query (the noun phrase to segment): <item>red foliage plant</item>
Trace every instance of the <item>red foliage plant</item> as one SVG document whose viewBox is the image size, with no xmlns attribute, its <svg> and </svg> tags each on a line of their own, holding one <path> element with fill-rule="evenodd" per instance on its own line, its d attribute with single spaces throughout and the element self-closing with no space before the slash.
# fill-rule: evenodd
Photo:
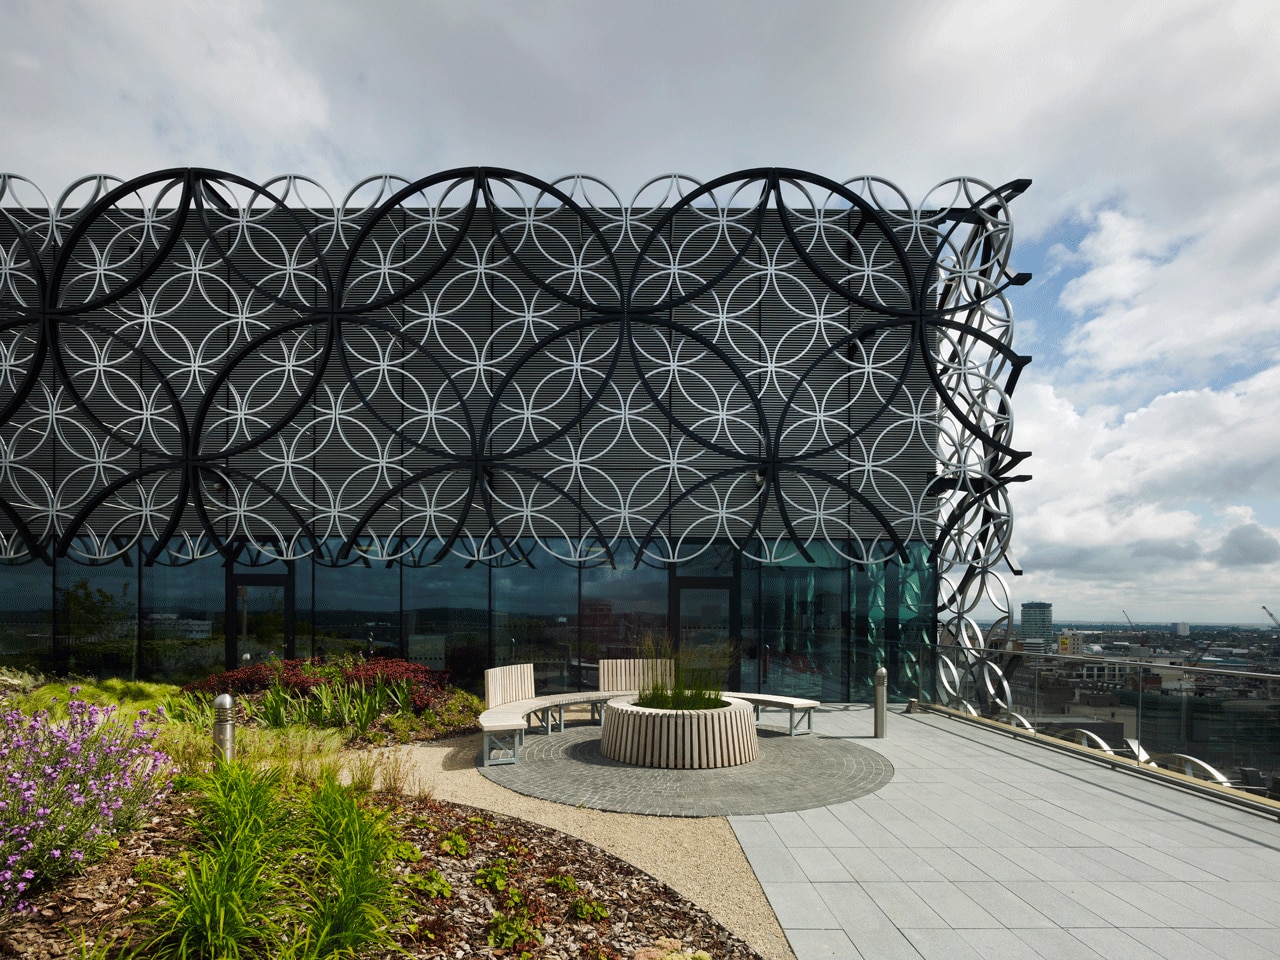
<svg viewBox="0 0 1280 960">
<path fill-rule="evenodd" d="M 185 685 L 181 692 L 252 694 L 278 686 L 293 692 L 305 694 L 317 686 L 334 684 L 371 686 L 380 680 L 388 684 L 405 683 L 409 685 L 413 710 L 418 713 L 427 708 L 435 709 L 447 699 L 448 671 L 434 670 L 424 665 L 400 659 L 379 659 L 358 662 L 342 670 L 340 678 L 336 677 L 332 668 L 326 668 L 320 658 L 309 660 L 305 659 L 264 661 L 221 673 Z"/>
</svg>

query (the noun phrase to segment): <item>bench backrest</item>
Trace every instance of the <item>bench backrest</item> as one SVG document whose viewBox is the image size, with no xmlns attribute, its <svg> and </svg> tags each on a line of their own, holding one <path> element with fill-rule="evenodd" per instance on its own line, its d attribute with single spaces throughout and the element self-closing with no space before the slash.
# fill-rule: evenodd
<svg viewBox="0 0 1280 960">
<path fill-rule="evenodd" d="M 658 677 L 670 684 L 673 674 L 673 662 L 669 659 L 601 659 L 599 663 L 599 690 L 603 692 L 642 690 L 649 688 Z"/>
<path fill-rule="evenodd" d="M 485 699 L 486 709 L 512 702 L 535 697 L 533 663 L 522 663 L 492 668 L 485 670 Z"/>
</svg>

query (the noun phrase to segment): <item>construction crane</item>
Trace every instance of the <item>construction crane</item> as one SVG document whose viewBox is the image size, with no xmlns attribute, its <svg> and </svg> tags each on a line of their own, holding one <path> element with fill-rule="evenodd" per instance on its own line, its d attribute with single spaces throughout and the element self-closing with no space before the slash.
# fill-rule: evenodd
<svg viewBox="0 0 1280 960">
<path fill-rule="evenodd" d="M 1276 624 L 1277 628 L 1280 628 L 1280 620 L 1269 610 L 1265 604 L 1260 607 L 1264 610 L 1272 621 L 1272 622 Z"/>
<path fill-rule="evenodd" d="M 1136 627 L 1126 611 L 1122 609 L 1122 613 L 1129 625 L 1132 632 L 1136 632 Z"/>
</svg>

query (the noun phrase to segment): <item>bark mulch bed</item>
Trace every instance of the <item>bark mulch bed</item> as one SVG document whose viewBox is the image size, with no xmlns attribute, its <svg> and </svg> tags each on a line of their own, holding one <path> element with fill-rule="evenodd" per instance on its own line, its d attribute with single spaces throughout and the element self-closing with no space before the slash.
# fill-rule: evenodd
<svg viewBox="0 0 1280 960">
<path fill-rule="evenodd" d="M 373 952 L 369 957 L 460 958 L 473 956 L 518 958 L 527 950 L 533 957 L 623 960 L 663 938 L 677 938 L 685 949 L 700 949 L 723 960 L 760 960 L 759 955 L 694 904 L 642 871 L 590 844 L 543 826 L 478 809 L 424 798 L 382 798 L 404 840 L 423 850 L 423 858 L 399 863 L 400 872 L 419 875 L 403 885 L 412 902 L 401 920 L 400 952 Z M 120 847 L 109 857 L 31 898 L 36 911 L 0 934 L 0 955 L 41 959 L 80 956 L 76 938 L 127 937 L 137 930 L 134 920 L 154 899 L 144 881 L 169 879 L 172 862 L 185 848 L 192 811 L 182 796 L 168 799 L 143 828 L 120 838 Z M 517 914 L 509 905 L 513 888 L 519 891 L 532 926 L 542 935 L 503 949 L 488 942 L 495 910 Z M 476 884 L 477 870 L 490 870 L 501 862 L 506 863 L 509 886 L 500 893 Z M 425 882 L 434 868 L 453 888 L 448 897 L 430 896 Z"/>
</svg>

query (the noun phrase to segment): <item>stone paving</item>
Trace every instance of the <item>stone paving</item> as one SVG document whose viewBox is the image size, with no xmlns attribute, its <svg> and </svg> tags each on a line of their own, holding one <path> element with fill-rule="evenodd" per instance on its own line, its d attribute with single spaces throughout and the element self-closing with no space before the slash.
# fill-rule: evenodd
<svg viewBox="0 0 1280 960">
<path fill-rule="evenodd" d="M 571 805 L 615 812 L 688 817 L 747 815 L 797 811 L 856 799 L 883 787 L 893 777 L 893 769 L 883 756 L 863 745 L 814 734 L 790 737 L 782 730 L 759 726 L 760 758 L 740 766 L 708 770 L 662 770 L 626 765 L 602 756 L 599 747 L 600 727 L 584 723 L 550 735 L 528 733 L 519 764 L 478 768 L 485 777 L 518 793 Z"/>
<path fill-rule="evenodd" d="M 872 712 L 862 706 L 832 705 L 815 712 L 815 728 L 828 736 L 871 744 L 893 764 L 894 776 L 882 789 L 861 798 L 794 813 L 731 817 L 730 822 L 799 960 L 934 960 L 1099 960 L 1271 960 L 1280 955 L 1280 822 L 937 715 L 891 713 L 887 739 L 871 740 Z"/>
</svg>

